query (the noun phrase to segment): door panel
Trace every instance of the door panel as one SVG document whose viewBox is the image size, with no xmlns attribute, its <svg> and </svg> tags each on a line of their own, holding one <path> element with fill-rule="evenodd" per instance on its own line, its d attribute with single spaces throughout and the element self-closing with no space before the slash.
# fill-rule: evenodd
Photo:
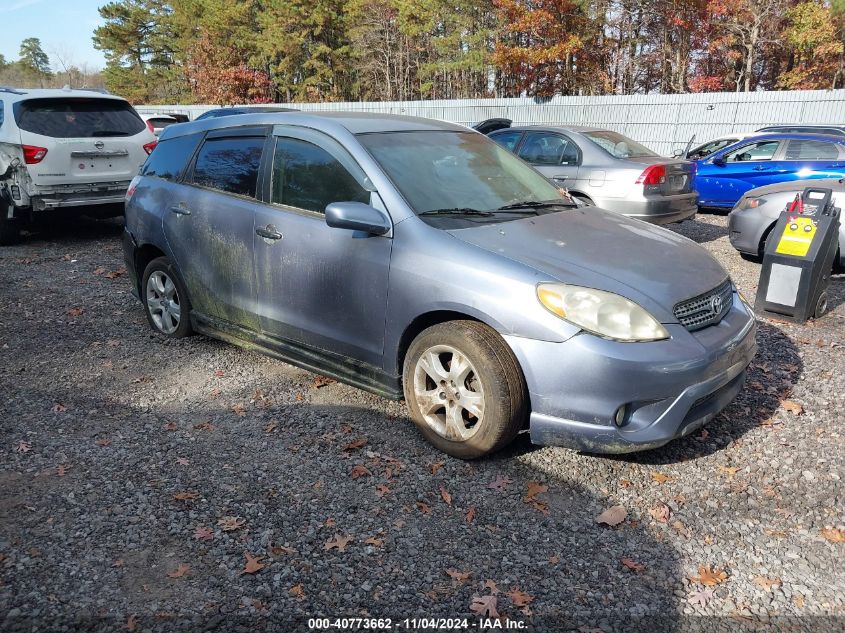
<svg viewBox="0 0 845 633">
<path fill-rule="evenodd" d="M 271 179 L 271 200 L 255 212 L 256 230 L 274 231 L 282 236 L 273 240 L 256 234 L 254 252 L 257 298 L 256 305 L 262 329 L 269 336 L 332 352 L 380 367 L 382 362 L 389 268 L 392 240 L 390 236 L 373 236 L 327 226 L 323 213 L 327 203 L 352 200 L 378 203 L 378 194 L 369 192 L 366 177 L 354 161 L 336 142 L 316 132 L 287 130 L 276 140 Z"/>
<path fill-rule="evenodd" d="M 746 191 L 781 180 L 788 169 L 784 162 L 771 160 L 777 155 L 781 142 L 777 140 L 767 140 L 747 144 L 727 152 L 717 154 L 725 163 L 720 165 L 714 164 L 712 158 L 700 163 L 696 183 L 700 196 L 700 204 L 727 207 L 733 206 Z"/>
</svg>

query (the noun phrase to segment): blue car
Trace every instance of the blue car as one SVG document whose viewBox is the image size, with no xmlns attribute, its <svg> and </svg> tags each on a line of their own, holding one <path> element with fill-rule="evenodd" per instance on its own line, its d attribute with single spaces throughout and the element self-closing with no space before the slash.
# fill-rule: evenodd
<svg viewBox="0 0 845 633">
<path fill-rule="evenodd" d="M 696 162 L 697 168 L 696 187 L 700 195 L 699 206 L 707 208 L 731 209 L 746 191 L 771 184 L 799 180 L 830 178 L 839 178 L 845 176 L 845 137 L 817 134 L 778 133 L 755 135 L 716 152 Z"/>
</svg>

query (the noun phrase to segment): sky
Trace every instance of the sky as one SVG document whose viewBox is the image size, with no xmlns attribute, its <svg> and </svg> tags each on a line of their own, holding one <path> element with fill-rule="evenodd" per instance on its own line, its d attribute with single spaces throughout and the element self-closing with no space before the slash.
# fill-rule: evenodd
<svg viewBox="0 0 845 633">
<path fill-rule="evenodd" d="M 74 65 L 86 63 L 91 67 L 101 68 L 105 66 L 104 54 L 94 48 L 91 39 L 95 28 L 103 23 L 98 12 L 99 8 L 110 0 L 0 0 L 0 22 L 3 26 L 4 35 L 0 40 L 0 53 L 9 61 L 18 59 L 21 40 L 30 37 L 40 38 L 44 52 L 50 57 L 54 70 L 60 69 L 56 57 L 57 52 L 62 58 L 69 58 Z"/>
</svg>

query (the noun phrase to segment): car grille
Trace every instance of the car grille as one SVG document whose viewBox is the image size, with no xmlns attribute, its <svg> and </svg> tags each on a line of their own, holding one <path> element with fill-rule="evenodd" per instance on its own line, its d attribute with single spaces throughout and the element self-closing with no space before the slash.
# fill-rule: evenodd
<svg viewBox="0 0 845 633">
<path fill-rule="evenodd" d="M 731 282 L 729 278 L 709 292 L 678 303 L 673 310 L 675 316 L 682 325 L 691 331 L 700 329 L 719 322 L 731 308 L 733 299 L 732 295 L 733 291 Z"/>
</svg>

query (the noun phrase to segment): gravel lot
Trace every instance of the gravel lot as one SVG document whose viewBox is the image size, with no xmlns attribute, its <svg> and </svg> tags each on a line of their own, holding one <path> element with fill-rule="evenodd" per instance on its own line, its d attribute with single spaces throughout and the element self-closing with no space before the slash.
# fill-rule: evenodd
<svg viewBox="0 0 845 633">
<path fill-rule="evenodd" d="M 84 221 L 57 225 L 0 254 L 0 630 L 74 630 L 133 631 L 306 629 L 308 616 L 385 618 L 460 617 L 478 623 L 471 606 L 476 597 L 529 630 L 785 630 L 842 630 L 845 625 L 845 497 L 842 483 L 845 448 L 845 276 L 833 279 L 832 313 L 819 322 L 801 326 L 761 321 L 758 354 L 744 392 L 704 431 L 659 450 L 616 458 L 589 456 L 563 449 L 534 447 L 522 436 L 509 451 L 471 464 L 440 455 L 417 435 L 402 406 L 202 336 L 171 343 L 152 334 L 122 272 L 119 223 Z M 675 229 L 703 244 L 724 263 L 746 296 L 754 297 L 759 265 L 742 260 L 728 245 L 725 216 L 702 215 Z M 596 523 L 598 514 L 619 504 L 628 515 L 616 528 Z"/>
</svg>

